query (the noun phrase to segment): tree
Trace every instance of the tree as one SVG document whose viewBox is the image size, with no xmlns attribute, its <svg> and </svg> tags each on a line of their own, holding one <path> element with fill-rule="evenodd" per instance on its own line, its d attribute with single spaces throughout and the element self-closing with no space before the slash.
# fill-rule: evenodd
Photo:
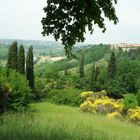
<svg viewBox="0 0 140 140">
<path fill-rule="evenodd" d="M 16 40 L 15 42 L 12 42 L 14 43 L 10 46 L 9 47 L 8 57 L 7 66 L 7 71 L 8 73 L 9 69 L 15 69 L 16 71 L 17 67 L 17 63 L 18 53 L 18 48 Z"/>
<path fill-rule="evenodd" d="M 82 53 L 81 56 L 80 60 L 80 64 L 79 68 L 80 78 L 83 78 L 84 76 L 84 53 Z"/>
<path fill-rule="evenodd" d="M 17 69 L 17 65 L 18 51 L 18 45 L 16 41 L 14 42 L 13 43 L 11 49 L 11 68 L 13 69 Z"/>
<path fill-rule="evenodd" d="M 95 77 L 94 79 L 95 68 L 95 64 L 93 63 L 91 75 L 91 79 L 90 86 L 90 90 L 93 90 L 93 85 L 95 81 L 94 82 Z"/>
<path fill-rule="evenodd" d="M 125 88 L 121 85 L 120 80 L 116 79 L 115 80 L 113 79 L 108 81 L 106 87 L 107 85 L 107 93 L 109 97 L 117 99 L 118 98 L 122 98 L 124 94 L 128 93 L 127 92 Z"/>
<path fill-rule="evenodd" d="M 43 36 L 49 35 L 52 34 L 56 40 L 61 39 L 62 43 L 65 47 L 66 54 L 69 56 L 72 54 L 71 52 L 73 45 L 77 42 L 83 42 L 85 39 L 86 28 L 88 27 L 88 31 L 92 34 L 94 30 L 93 25 L 93 24 L 98 25 L 98 27 L 102 29 L 104 33 L 106 29 L 105 25 L 105 21 L 103 15 L 115 24 L 117 24 L 118 20 L 117 16 L 116 15 L 114 5 L 117 4 L 117 0 L 72 0 L 68 1 L 64 0 L 47 0 L 47 5 L 48 6 L 44 7 L 45 17 L 42 18 L 43 32 L 42 31 Z"/>
<path fill-rule="evenodd" d="M 126 91 L 130 93 L 136 93 L 137 92 L 135 78 L 132 72 L 127 72 L 129 73 L 125 73 L 120 76 L 119 79 L 122 87 L 125 88 Z"/>
<path fill-rule="evenodd" d="M 18 69 L 17 67 L 18 71 L 22 74 L 25 74 L 25 53 L 23 45 L 22 44 L 19 48 L 18 55 Z"/>
<path fill-rule="evenodd" d="M 114 51 L 113 51 L 110 56 L 110 59 L 108 65 L 108 78 L 110 79 L 114 79 L 116 75 L 116 57 Z"/>
<path fill-rule="evenodd" d="M 97 82 L 100 71 L 98 66 L 96 66 L 95 69 L 95 77 L 94 75 L 95 79 L 95 82 Z"/>
<path fill-rule="evenodd" d="M 30 46 L 27 53 L 26 64 L 26 75 L 29 82 L 29 86 L 34 90 L 34 70 L 33 57 L 33 50 L 32 46 Z"/>
<path fill-rule="evenodd" d="M 7 63 L 6 65 L 7 73 L 7 77 L 9 74 L 9 70 L 11 67 L 11 58 L 12 46 L 9 46 L 8 57 Z"/>
<path fill-rule="evenodd" d="M 68 75 L 68 71 L 67 67 L 64 71 L 64 76 L 67 76 Z"/>
<path fill-rule="evenodd" d="M 2 68 L 1 63 L 1 59 L 0 62 L 0 71 Z"/>
</svg>

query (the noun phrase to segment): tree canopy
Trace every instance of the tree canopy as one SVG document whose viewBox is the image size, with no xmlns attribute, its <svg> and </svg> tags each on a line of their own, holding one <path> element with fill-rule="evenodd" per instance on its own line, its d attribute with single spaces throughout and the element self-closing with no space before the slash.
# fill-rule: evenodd
<svg viewBox="0 0 140 140">
<path fill-rule="evenodd" d="M 56 40 L 61 39 L 62 43 L 65 47 L 65 51 L 68 56 L 71 55 L 71 51 L 73 46 L 76 42 L 83 42 L 85 39 L 86 28 L 92 34 L 94 30 L 93 24 L 94 25 L 98 25 L 98 27 L 102 29 L 104 33 L 106 29 L 105 24 L 105 17 L 114 22 L 115 25 L 118 21 L 118 18 L 117 18 L 114 5 L 117 4 L 117 0 L 47 0 L 47 5 L 48 6 L 44 7 L 45 17 L 42 18 L 43 32 L 42 31 L 43 36 L 47 36 L 51 34 L 53 35 Z"/>
</svg>

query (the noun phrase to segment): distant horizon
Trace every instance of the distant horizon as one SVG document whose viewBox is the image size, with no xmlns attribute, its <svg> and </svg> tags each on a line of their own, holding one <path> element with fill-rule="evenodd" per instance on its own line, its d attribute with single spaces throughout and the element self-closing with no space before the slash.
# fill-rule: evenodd
<svg viewBox="0 0 140 140">
<path fill-rule="evenodd" d="M 40 39 L 29 39 L 15 38 L 0 38 L 0 40 L 7 40 L 16 41 L 20 40 L 21 41 L 36 41 L 49 42 L 57 42 L 63 45 L 61 42 L 61 41 L 50 40 Z M 80 42 L 78 43 L 77 43 L 74 45 L 79 44 L 87 44 L 85 45 L 89 44 L 87 45 L 94 44 L 123 44 L 121 43 L 128 44 L 135 44 L 140 45 L 140 43 L 130 42 L 121 42 L 107 43 L 101 43 L 103 42 L 97 43 L 90 43 L 84 42 Z"/>
</svg>

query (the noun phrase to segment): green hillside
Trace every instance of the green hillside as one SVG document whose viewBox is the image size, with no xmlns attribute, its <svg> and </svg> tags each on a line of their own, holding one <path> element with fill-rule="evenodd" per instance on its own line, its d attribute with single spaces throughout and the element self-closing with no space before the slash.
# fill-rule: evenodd
<svg viewBox="0 0 140 140">
<path fill-rule="evenodd" d="M 61 71 L 65 70 L 66 68 L 70 70 L 72 73 L 78 69 L 79 62 L 80 56 L 80 55 L 83 51 L 85 56 L 85 62 L 84 60 L 85 66 L 85 67 L 89 68 L 93 62 L 100 63 L 98 64 L 102 64 L 106 63 L 106 61 L 109 57 L 110 53 L 110 49 L 109 45 L 105 45 L 102 44 L 98 45 L 93 45 L 85 46 L 81 48 L 74 48 L 73 52 L 76 57 L 76 59 L 74 58 L 67 59 L 55 62 L 56 63 L 47 63 L 47 62 L 38 66 L 39 68 L 43 67 L 45 68 L 46 66 L 49 70 L 49 68 L 54 69 L 58 72 Z"/>
</svg>

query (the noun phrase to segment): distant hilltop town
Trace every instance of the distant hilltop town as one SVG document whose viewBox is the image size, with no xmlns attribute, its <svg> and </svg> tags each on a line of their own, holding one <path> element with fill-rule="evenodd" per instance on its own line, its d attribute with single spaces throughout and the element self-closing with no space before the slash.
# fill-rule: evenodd
<svg viewBox="0 0 140 140">
<path fill-rule="evenodd" d="M 124 43 L 121 43 L 117 44 L 112 44 L 111 47 L 113 49 L 117 49 L 122 48 L 124 52 L 125 51 L 129 51 L 131 49 L 138 49 L 136 48 L 140 47 L 140 44 L 130 44 Z"/>
</svg>

